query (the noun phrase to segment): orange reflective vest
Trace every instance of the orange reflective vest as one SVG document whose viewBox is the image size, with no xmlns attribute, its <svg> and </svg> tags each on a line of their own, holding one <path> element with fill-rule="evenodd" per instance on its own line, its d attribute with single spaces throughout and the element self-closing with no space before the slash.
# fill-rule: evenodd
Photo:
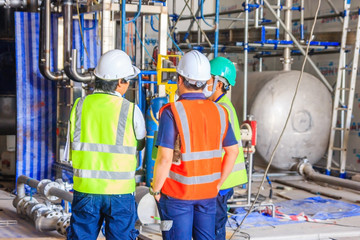
<svg viewBox="0 0 360 240">
<path fill-rule="evenodd" d="M 189 200 L 195 200 L 213 198 L 218 194 L 217 185 L 221 177 L 222 159 L 222 143 L 228 127 L 228 116 L 226 110 L 220 105 L 209 100 L 182 100 L 169 104 L 180 136 L 181 146 L 181 160 L 179 164 L 172 164 L 169 175 L 164 184 L 162 192 L 167 195 L 178 199 Z"/>
</svg>

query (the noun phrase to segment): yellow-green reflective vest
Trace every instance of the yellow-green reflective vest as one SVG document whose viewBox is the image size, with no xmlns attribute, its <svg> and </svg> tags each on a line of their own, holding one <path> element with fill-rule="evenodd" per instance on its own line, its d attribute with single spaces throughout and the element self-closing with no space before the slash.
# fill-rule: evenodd
<svg viewBox="0 0 360 240">
<path fill-rule="evenodd" d="M 229 116 L 229 120 L 235 135 L 235 137 L 239 144 L 239 153 L 232 171 L 221 187 L 221 190 L 231 188 L 238 185 L 243 184 L 247 182 L 247 176 L 244 157 L 244 154 L 241 142 L 241 137 L 240 128 L 236 112 L 230 100 L 225 95 L 217 102 L 220 104 L 225 107 L 227 111 Z"/>
<path fill-rule="evenodd" d="M 135 172 L 137 163 L 136 152 L 137 140 L 134 132 L 133 123 L 134 104 L 123 98 L 113 95 L 101 93 L 96 93 L 86 97 L 77 99 L 72 109 L 70 117 L 71 158 L 73 167 L 73 187 L 76 191 L 95 194 L 120 194 L 133 193 L 135 190 Z"/>
</svg>

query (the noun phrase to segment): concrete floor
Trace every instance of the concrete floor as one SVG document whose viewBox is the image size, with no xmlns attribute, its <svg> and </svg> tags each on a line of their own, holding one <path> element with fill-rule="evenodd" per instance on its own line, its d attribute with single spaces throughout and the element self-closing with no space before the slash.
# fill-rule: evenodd
<svg viewBox="0 0 360 240">
<path fill-rule="evenodd" d="M 240 240 L 244 239 L 261 240 L 305 240 L 320 239 L 355 240 L 360 240 L 360 216 L 337 219 L 336 224 L 312 223 L 309 222 L 274 226 L 256 227 L 252 228 L 240 229 L 240 233 L 236 233 L 232 239 Z M 266 199 L 266 201 L 278 202 L 291 199 L 296 200 L 316 196 L 318 192 L 325 192 L 331 194 L 338 200 L 360 205 L 360 192 L 322 185 L 311 182 L 303 181 L 300 176 L 283 176 L 271 178 L 273 182 L 273 200 Z M 16 214 L 16 210 L 12 205 L 12 199 L 15 197 L 9 193 L 0 190 L 0 220 L 17 220 L 17 225 L 0 226 L 0 239 L 14 239 L 18 238 L 25 239 L 65 239 L 55 231 L 43 233 L 37 231 L 31 221 L 21 218 Z M 162 239 L 158 226 L 145 226 L 141 227 L 141 234 L 138 239 Z M 278 178 L 294 184 L 298 184 L 312 189 L 312 193 L 274 182 L 275 178 Z M 255 174 L 252 193 L 256 193 L 260 183 L 259 181 L 261 174 Z M 265 183 L 260 194 L 267 197 L 269 193 L 269 185 Z M 227 228 L 227 240 L 234 232 L 231 228 Z M 238 193 L 244 194 L 246 190 L 237 189 Z M 326 198 L 326 196 L 320 196 Z"/>
</svg>

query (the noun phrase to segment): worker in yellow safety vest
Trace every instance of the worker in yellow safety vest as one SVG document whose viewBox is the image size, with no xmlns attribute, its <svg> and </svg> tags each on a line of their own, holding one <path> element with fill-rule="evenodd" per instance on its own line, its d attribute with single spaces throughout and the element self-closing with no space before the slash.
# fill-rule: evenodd
<svg viewBox="0 0 360 240">
<path fill-rule="evenodd" d="M 239 153 L 232 171 L 226 180 L 222 185 L 217 197 L 215 235 L 216 233 L 216 240 L 225 239 L 226 235 L 225 226 L 227 219 L 227 200 L 234 194 L 233 187 L 234 187 L 247 182 L 247 176 L 244 159 L 244 155 L 241 140 L 240 128 L 236 112 L 233 105 L 227 96 L 225 95 L 231 86 L 234 86 L 236 81 L 236 70 L 234 64 L 229 60 L 223 57 L 218 57 L 210 61 L 212 78 L 207 83 L 207 85 L 203 91 L 204 94 L 208 99 L 218 103 L 224 107 L 227 111 L 229 116 L 229 120 L 235 135 L 236 140 L 238 141 Z"/>
<path fill-rule="evenodd" d="M 143 116 L 139 108 L 121 96 L 128 90 L 130 80 L 138 75 L 139 69 L 132 65 L 130 58 L 126 53 L 120 50 L 112 50 L 102 55 L 94 72 L 95 78 L 95 90 L 93 94 L 77 99 L 72 109 L 70 117 L 70 139 L 71 145 L 70 158 L 73 168 L 73 180 L 74 198 L 72 204 L 72 213 L 70 225 L 67 231 L 69 239 L 97 239 L 102 224 L 105 219 L 105 231 L 106 239 L 136 239 L 138 232 L 135 228 L 135 223 L 137 219 L 136 205 L 134 197 L 135 185 L 135 172 L 137 164 L 136 151 L 142 149 L 145 144 L 145 124 Z"/>
</svg>

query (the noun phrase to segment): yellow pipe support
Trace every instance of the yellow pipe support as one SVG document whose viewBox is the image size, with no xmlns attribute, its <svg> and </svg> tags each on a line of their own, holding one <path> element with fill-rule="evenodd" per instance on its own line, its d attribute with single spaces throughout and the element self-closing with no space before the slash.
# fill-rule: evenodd
<svg viewBox="0 0 360 240">
<path fill-rule="evenodd" d="M 158 56 L 157 65 L 156 72 L 157 70 L 157 84 L 160 85 L 165 85 L 165 90 L 166 92 L 169 96 L 169 100 L 170 102 L 174 102 L 175 100 L 175 93 L 177 89 L 177 85 L 175 84 L 169 84 L 168 81 L 170 80 L 165 80 L 167 81 L 163 82 L 163 72 L 168 72 L 172 73 L 176 72 L 176 68 L 163 68 L 163 60 L 170 60 L 170 58 L 176 58 L 179 60 L 181 59 L 181 55 L 163 55 L 159 54 Z"/>
</svg>

